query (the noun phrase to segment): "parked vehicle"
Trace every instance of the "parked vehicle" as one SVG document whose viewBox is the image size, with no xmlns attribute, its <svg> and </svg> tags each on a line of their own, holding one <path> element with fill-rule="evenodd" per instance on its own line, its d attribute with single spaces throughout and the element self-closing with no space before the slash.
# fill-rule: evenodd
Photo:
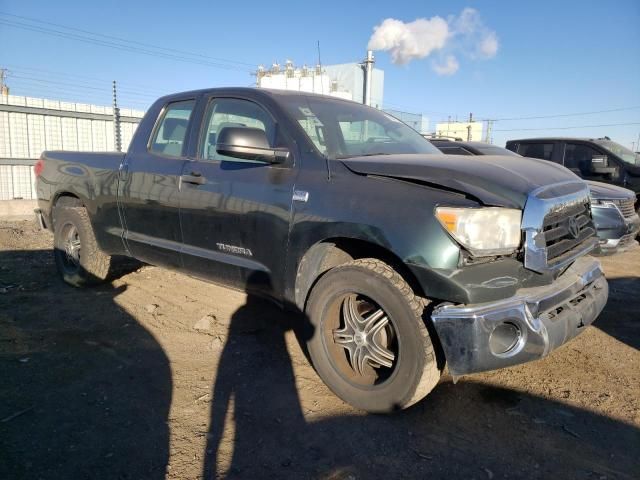
<svg viewBox="0 0 640 480">
<path fill-rule="evenodd" d="M 423 398 L 438 382 L 445 360 L 453 377 L 540 359 L 584 330 L 602 311 L 609 292 L 599 262 L 587 254 L 597 245 L 586 184 L 565 169 L 546 162 L 488 156 L 482 159 L 447 158 L 415 131 L 381 111 L 348 101 L 305 93 L 239 88 L 192 91 L 163 97 L 154 103 L 139 125 L 126 155 L 73 152 L 44 152 L 36 167 L 40 222 L 54 231 L 54 259 L 63 278 L 72 285 L 84 286 L 107 278 L 112 255 L 125 255 L 275 299 L 279 303 L 303 313 L 308 353 L 318 374 L 337 395 L 354 406 L 376 413 L 404 408 Z"/>
<path fill-rule="evenodd" d="M 599 240 L 599 247 L 592 253 L 603 255 L 609 255 L 623 252 L 638 245 L 636 238 L 640 230 L 640 217 L 633 206 L 636 200 L 635 193 L 625 188 L 600 182 L 588 181 L 590 192 L 592 216 L 596 227 Z M 432 139 L 431 143 L 445 154 L 468 155 L 490 155 L 521 156 L 511 150 L 482 142 L 469 142 Z"/>
<path fill-rule="evenodd" d="M 511 140 L 506 143 L 506 148 L 524 156 L 549 160 L 567 167 L 583 179 L 597 181 L 620 186 L 627 188 L 635 192 L 637 198 L 635 208 L 640 209 L 639 197 L 640 199 L 640 155 L 613 141 L 608 137 L 601 138 L 542 138 Z"/>
</svg>

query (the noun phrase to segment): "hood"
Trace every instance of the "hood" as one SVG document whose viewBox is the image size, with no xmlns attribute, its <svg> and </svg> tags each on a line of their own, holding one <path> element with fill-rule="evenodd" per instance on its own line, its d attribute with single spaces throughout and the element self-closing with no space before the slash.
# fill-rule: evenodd
<svg viewBox="0 0 640 480">
<path fill-rule="evenodd" d="M 628 189 L 613 185 L 600 182 L 587 181 L 591 194 L 592 199 L 605 200 L 610 200 L 635 199 L 635 193 Z"/>
<path fill-rule="evenodd" d="M 539 187 L 556 183 L 580 180 L 574 173 L 560 165 L 544 160 L 510 156 L 476 156 L 407 154 L 409 155 L 391 155 L 356 157 L 340 160 L 347 168 L 356 173 L 417 181 L 440 186 L 472 196 L 489 206 L 499 206 L 523 209 L 529 193 Z"/>
</svg>

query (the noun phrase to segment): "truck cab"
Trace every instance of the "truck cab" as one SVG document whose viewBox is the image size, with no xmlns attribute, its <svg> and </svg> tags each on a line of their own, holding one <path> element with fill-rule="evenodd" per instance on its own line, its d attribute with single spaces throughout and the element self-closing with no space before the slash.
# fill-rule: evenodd
<svg viewBox="0 0 640 480">
<path fill-rule="evenodd" d="M 607 136 L 600 138 L 538 138 L 511 140 L 506 143 L 506 148 L 523 156 L 551 161 L 564 166 L 585 180 L 591 180 L 624 187 L 635 192 L 637 200 L 640 193 L 640 155 L 613 141 Z M 640 205 L 636 199 L 636 210 L 640 209 Z"/>
</svg>

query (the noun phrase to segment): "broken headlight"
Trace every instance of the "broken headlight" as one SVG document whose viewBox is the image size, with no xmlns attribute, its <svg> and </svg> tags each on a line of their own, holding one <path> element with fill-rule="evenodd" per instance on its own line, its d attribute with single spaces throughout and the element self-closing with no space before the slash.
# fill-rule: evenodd
<svg viewBox="0 0 640 480">
<path fill-rule="evenodd" d="M 435 212 L 438 219 L 447 232 L 462 246 L 466 248 L 473 256 L 488 256 L 509 254 L 514 252 L 521 244 L 521 222 L 522 210 L 497 207 L 465 208 L 449 207 L 437 207 Z"/>
</svg>

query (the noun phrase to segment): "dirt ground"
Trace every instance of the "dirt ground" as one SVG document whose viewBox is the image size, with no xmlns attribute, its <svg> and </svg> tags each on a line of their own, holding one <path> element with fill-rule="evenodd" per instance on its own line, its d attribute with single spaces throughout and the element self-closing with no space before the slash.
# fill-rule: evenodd
<svg viewBox="0 0 640 480">
<path fill-rule="evenodd" d="M 543 360 L 495 372 L 464 377 L 455 386 L 447 376 L 427 398 L 410 409 L 390 415 L 367 415 L 344 404 L 323 385 L 305 358 L 292 328 L 297 319 L 264 301 L 157 267 L 123 264 L 111 284 L 85 290 L 74 289 L 59 281 L 52 258 L 50 234 L 38 231 L 32 222 L 0 222 L 0 479 L 115 479 L 278 478 L 363 479 L 416 478 L 529 478 L 640 479 L 640 250 L 602 259 L 612 292 L 604 314 L 584 333 Z"/>
</svg>

